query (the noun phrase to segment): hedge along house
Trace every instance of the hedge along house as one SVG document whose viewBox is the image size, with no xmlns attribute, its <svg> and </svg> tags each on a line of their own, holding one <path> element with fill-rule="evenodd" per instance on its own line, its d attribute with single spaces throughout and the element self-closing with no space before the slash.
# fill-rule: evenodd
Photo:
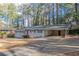
<svg viewBox="0 0 79 59">
<path fill-rule="evenodd" d="M 25 34 L 29 36 L 30 37 L 41 37 L 54 36 L 60 36 L 64 37 L 68 34 L 68 30 L 69 31 L 71 26 L 69 25 L 56 25 L 52 26 L 42 26 L 30 27 L 25 28 Z"/>
</svg>

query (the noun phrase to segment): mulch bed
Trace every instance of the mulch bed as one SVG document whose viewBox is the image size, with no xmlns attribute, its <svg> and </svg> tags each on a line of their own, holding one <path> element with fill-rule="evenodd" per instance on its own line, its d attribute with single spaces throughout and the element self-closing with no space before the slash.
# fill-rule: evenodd
<svg viewBox="0 0 79 59">
<path fill-rule="evenodd" d="M 71 52 L 67 52 L 63 54 L 66 56 L 79 56 L 79 51 L 75 51 Z"/>
<path fill-rule="evenodd" d="M 64 39 L 68 40 L 79 39 L 79 36 L 67 35 L 67 37 L 66 35 Z"/>
</svg>

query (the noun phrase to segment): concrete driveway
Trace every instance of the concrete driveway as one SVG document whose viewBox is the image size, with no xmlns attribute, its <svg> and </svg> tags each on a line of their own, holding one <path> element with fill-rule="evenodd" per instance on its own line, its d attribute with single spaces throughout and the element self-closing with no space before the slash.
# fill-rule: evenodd
<svg viewBox="0 0 79 59">
<path fill-rule="evenodd" d="M 63 56 L 67 55 L 70 56 L 71 55 L 76 56 L 74 55 L 79 56 L 79 39 L 77 38 L 76 40 L 75 38 L 71 40 L 72 39 L 69 40 L 55 39 L 51 37 L 52 38 L 44 38 L 45 39 L 46 39 L 48 40 L 38 40 L 34 39 L 36 40 L 32 40 L 26 41 L 28 40 L 22 41 L 19 42 L 24 42 L 19 44 L 17 43 L 20 41 L 13 41 L 16 42 L 18 45 L 13 46 L 9 48 L 6 50 L 0 52 L 0 55 L 7 56 Z M 44 39 L 40 38 L 38 39 Z M 29 42 L 28 44 L 26 43 Z M 11 43 L 14 44 L 16 43 Z"/>
</svg>

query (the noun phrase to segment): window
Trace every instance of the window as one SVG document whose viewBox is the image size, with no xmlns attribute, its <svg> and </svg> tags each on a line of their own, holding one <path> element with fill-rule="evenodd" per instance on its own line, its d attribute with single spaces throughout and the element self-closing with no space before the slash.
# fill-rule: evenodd
<svg viewBox="0 0 79 59">
<path fill-rule="evenodd" d="M 42 33 L 42 30 L 38 30 L 38 33 Z"/>
</svg>

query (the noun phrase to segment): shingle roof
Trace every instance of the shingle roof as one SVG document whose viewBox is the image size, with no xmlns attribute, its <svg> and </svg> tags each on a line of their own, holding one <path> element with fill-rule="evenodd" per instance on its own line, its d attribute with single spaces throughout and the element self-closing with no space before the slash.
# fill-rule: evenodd
<svg viewBox="0 0 79 59">
<path fill-rule="evenodd" d="M 54 25 L 44 26 L 40 26 L 28 27 L 24 28 L 27 30 L 65 30 L 70 29 L 70 25 L 66 25 L 62 24 L 63 25 Z"/>
</svg>

